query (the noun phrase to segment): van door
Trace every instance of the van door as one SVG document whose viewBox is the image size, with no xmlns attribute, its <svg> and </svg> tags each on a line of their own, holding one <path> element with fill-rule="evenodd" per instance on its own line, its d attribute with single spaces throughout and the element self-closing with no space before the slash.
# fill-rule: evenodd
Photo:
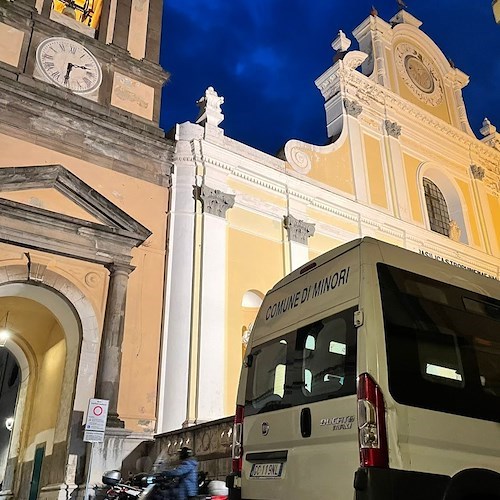
<svg viewBox="0 0 500 500">
<path fill-rule="evenodd" d="M 356 418 L 356 331 L 353 318 L 356 306 L 344 310 L 254 346 L 247 358 L 248 372 L 243 433 L 244 457 L 242 475 L 243 498 L 259 499 L 353 499 L 353 475 L 359 464 L 359 457 Z"/>
</svg>

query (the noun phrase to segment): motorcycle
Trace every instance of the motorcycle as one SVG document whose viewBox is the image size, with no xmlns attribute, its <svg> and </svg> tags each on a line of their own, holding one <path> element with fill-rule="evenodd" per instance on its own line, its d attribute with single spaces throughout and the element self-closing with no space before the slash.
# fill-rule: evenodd
<svg viewBox="0 0 500 500">
<path fill-rule="evenodd" d="M 177 478 L 167 478 L 160 474 L 144 474 L 146 473 L 137 474 L 128 481 L 122 481 L 120 471 L 114 470 L 105 472 L 102 477 L 102 483 L 109 487 L 106 493 L 105 500 L 152 500 L 159 499 L 166 500 L 175 498 L 175 489 L 178 484 Z"/>
<path fill-rule="evenodd" d="M 168 500 L 176 498 L 176 489 L 179 483 L 179 479 L 174 477 L 165 477 L 162 473 L 150 474 L 143 473 L 137 474 L 127 481 L 123 481 L 119 471 L 115 470 L 105 472 L 102 477 L 102 482 L 109 487 L 106 493 L 105 500 Z M 227 493 L 219 491 L 221 481 L 214 481 L 209 479 L 206 472 L 200 471 L 198 474 L 198 487 L 199 493 L 197 497 L 198 500 L 227 500 Z"/>
</svg>

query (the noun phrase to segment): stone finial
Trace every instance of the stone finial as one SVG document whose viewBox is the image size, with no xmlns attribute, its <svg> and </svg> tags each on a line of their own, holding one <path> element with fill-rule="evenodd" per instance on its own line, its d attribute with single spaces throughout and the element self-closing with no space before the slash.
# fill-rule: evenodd
<svg viewBox="0 0 500 500">
<path fill-rule="evenodd" d="M 396 123 L 398 122 L 393 122 L 389 120 L 385 120 L 384 124 L 387 134 L 395 138 L 399 138 L 401 134 L 401 126 Z"/>
<path fill-rule="evenodd" d="M 344 107 L 346 111 L 347 114 L 356 118 L 360 115 L 363 109 L 361 105 L 355 101 L 352 101 L 346 98 L 345 97 L 343 101 L 344 103 Z"/>
<path fill-rule="evenodd" d="M 224 97 L 218 95 L 214 88 L 210 86 L 207 89 L 204 96 L 197 101 L 197 105 L 200 109 L 199 115 L 195 122 L 198 124 L 203 125 L 207 124 L 217 126 L 224 120 L 224 116 L 221 110 L 221 106 L 224 102 Z"/>
<path fill-rule="evenodd" d="M 450 220 L 449 225 L 449 238 L 452 240 L 457 242 L 460 241 L 461 233 L 461 229 L 456 220 Z"/>
<path fill-rule="evenodd" d="M 338 52 L 345 52 L 348 50 L 352 43 L 350 39 L 344 34 L 342 30 L 339 30 L 338 36 L 336 38 L 331 44 L 332 48 Z"/>
<path fill-rule="evenodd" d="M 297 219 L 290 215 L 284 217 L 284 226 L 287 230 L 289 240 L 306 245 L 308 237 L 313 236 L 315 231 L 315 225 L 311 223 L 307 223 L 304 221 Z"/>
<path fill-rule="evenodd" d="M 210 188 L 204 185 L 201 188 L 199 196 L 203 204 L 204 212 L 223 218 L 225 218 L 227 210 L 234 207 L 235 195 L 227 194 L 219 190 Z"/>
<path fill-rule="evenodd" d="M 474 179 L 480 180 L 484 180 L 483 179 L 485 175 L 485 170 L 483 167 L 473 164 L 470 165 L 470 170 Z"/>
<path fill-rule="evenodd" d="M 485 137 L 496 133 L 496 126 L 492 125 L 488 118 L 485 117 L 482 123 L 482 128 L 480 129 L 480 133 Z"/>
</svg>

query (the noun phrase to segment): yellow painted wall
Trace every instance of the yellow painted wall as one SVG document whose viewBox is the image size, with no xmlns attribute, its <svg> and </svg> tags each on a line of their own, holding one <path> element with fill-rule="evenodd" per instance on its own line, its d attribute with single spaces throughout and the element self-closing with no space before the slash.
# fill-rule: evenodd
<svg viewBox="0 0 500 500">
<path fill-rule="evenodd" d="M 487 198 L 488 200 L 488 206 L 491 213 L 491 217 L 494 222 L 493 226 L 490 231 L 489 235 L 491 237 L 495 236 L 496 238 L 497 244 L 500 248 L 500 199 L 492 194 L 488 194 Z"/>
<path fill-rule="evenodd" d="M 479 231 L 477 214 L 475 208 L 473 201 L 472 195 L 469 184 L 456 178 L 456 181 L 461 191 L 466 204 L 466 208 L 464 211 L 467 215 L 471 230 L 471 238 L 469 239 L 469 243 L 473 243 L 474 245 L 479 246 L 481 241 Z"/>
<path fill-rule="evenodd" d="M 129 277 L 127 308 L 125 317 L 122 371 L 118 409 L 120 416 L 126 423 L 126 427 L 132 430 L 149 430 L 153 427 L 156 416 L 156 393 L 159 357 L 158 353 L 161 331 L 165 244 L 166 234 L 166 216 L 160 217 L 156 214 L 165 214 L 168 204 L 168 193 L 167 189 L 62 153 L 0 134 L 0 167 L 46 165 L 59 163 L 154 233 L 140 249 L 134 249 L 132 263 L 136 268 Z M 40 253 L 54 271 L 61 274 L 74 283 L 86 296 L 95 308 L 98 324 L 102 327 L 106 297 L 108 273 L 103 267 L 57 256 Z M 40 197 L 47 207 L 57 210 L 59 194 L 52 190 L 44 190 Z M 85 280 L 89 272 L 96 272 L 98 282 L 92 281 L 90 286 Z M 20 260 L 25 249 L 13 247 Z M 62 202 L 61 207 L 71 212 L 72 208 Z M 5 259 L 0 247 L 0 261 Z M 152 388 L 145 392 L 144 387 Z"/>
<path fill-rule="evenodd" d="M 388 208 L 387 196 L 385 184 L 385 174 L 383 168 L 380 144 L 379 140 L 367 134 L 363 134 L 363 138 L 365 149 L 365 156 L 367 168 L 370 196 L 371 202 L 379 207 Z"/>
<path fill-rule="evenodd" d="M 336 150 L 328 153 L 311 152 L 309 151 L 303 153 L 310 155 L 312 167 L 310 171 L 307 175 L 308 177 L 333 188 L 349 194 L 354 195 L 354 184 L 349 141 L 347 138 Z M 288 165 L 287 168 L 292 168 Z"/>
<path fill-rule="evenodd" d="M 227 368 L 226 377 L 226 391 L 225 410 L 226 414 L 234 413 L 234 404 L 242 359 L 242 325 L 247 326 L 249 321 L 248 310 L 242 307 L 241 303 L 244 295 L 248 290 L 256 290 L 264 294 L 284 275 L 284 248 L 282 242 L 266 239 L 264 231 L 261 237 L 233 228 L 232 220 L 237 218 L 240 226 L 242 220 L 251 221 L 251 215 L 238 213 L 243 211 L 233 207 L 228 213 L 229 224 L 227 242 L 227 309 L 228 313 L 226 330 L 227 334 L 226 353 Z M 276 227 L 274 231 L 274 239 L 279 239 L 282 233 L 281 227 Z M 256 226 L 248 226 L 254 231 Z"/>
<path fill-rule="evenodd" d="M 29 426 L 28 443 L 32 443 L 38 434 L 55 428 L 59 411 L 59 407 L 64 369 L 66 357 L 66 343 L 64 339 L 64 334 L 58 323 L 55 323 L 52 330 L 48 335 L 44 335 L 45 332 L 33 332 L 35 337 L 38 334 L 43 340 L 43 347 L 35 352 L 37 358 L 38 366 L 33 372 L 33 376 L 30 381 L 34 386 L 34 399 L 32 408 L 31 421 Z"/>
<path fill-rule="evenodd" d="M 403 161 L 406 172 L 406 177 L 408 180 L 408 191 L 409 195 L 412 219 L 418 223 L 423 224 L 423 216 L 421 208 L 419 195 L 420 187 L 417 183 L 417 170 L 422 161 L 405 153 L 403 153 Z"/>
</svg>

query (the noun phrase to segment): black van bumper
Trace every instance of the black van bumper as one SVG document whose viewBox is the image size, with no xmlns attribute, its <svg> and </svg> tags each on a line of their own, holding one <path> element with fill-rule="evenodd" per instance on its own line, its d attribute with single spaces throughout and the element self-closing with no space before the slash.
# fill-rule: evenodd
<svg viewBox="0 0 500 500">
<path fill-rule="evenodd" d="M 469 469 L 461 471 L 452 477 L 442 475 L 393 469 L 361 468 L 355 473 L 354 484 L 356 500 L 468 500 L 477 499 L 500 500 L 500 473 L 483 469 Z"/>
</svg>

